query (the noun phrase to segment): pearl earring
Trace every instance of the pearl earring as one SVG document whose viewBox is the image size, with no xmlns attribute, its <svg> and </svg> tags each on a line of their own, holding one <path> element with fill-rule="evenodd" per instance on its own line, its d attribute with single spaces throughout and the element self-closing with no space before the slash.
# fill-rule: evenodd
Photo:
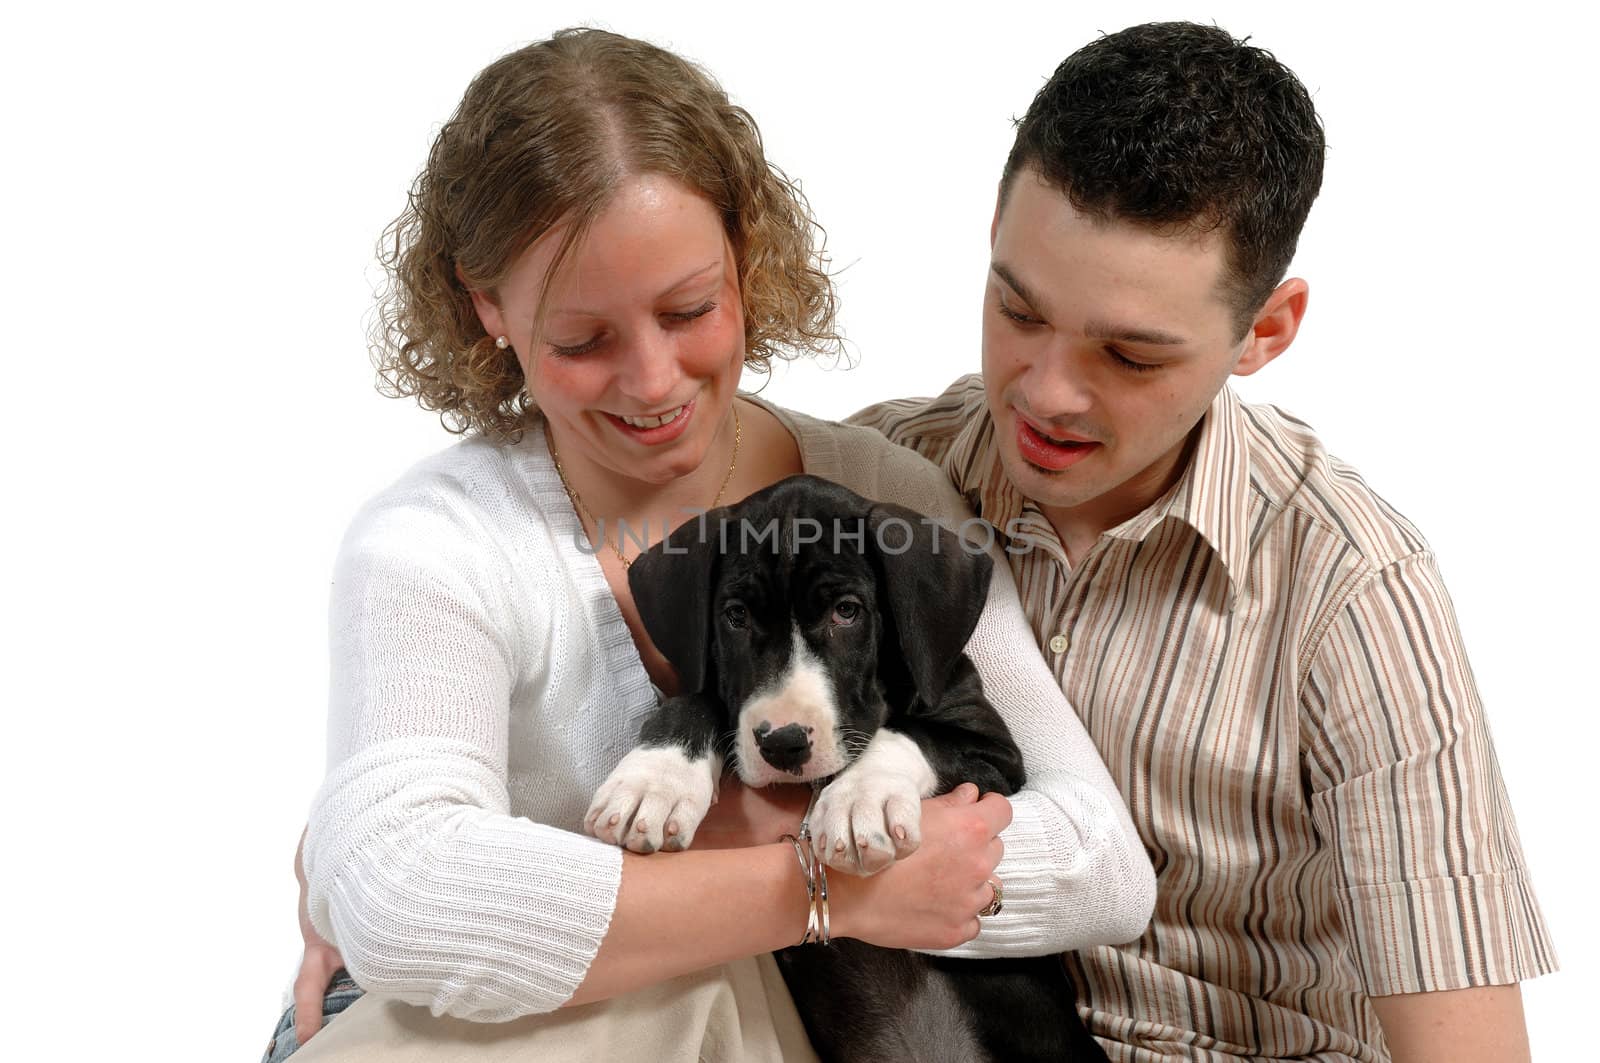
<svg viewBox="0 0 1600 1063">
<path fill-rule="evenodd" d="M 495 343 L 496 349 L 504 350 L 509 347 L 509 342 L 506 336 L 501 335 L 496 338 Z"/>
</svg>

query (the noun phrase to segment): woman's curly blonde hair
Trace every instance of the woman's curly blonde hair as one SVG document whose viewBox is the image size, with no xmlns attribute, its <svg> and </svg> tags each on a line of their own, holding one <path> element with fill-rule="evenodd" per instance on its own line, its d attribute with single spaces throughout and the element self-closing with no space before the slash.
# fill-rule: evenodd
<svg viewBox="0 0 1600 1063">
<path fill-rule="evenodd" d="M 454 115 L 440 130 L 403 213 L 386 229 L 378 257 L 390 275 L 373 329 L 372 350 L 381 392 L 415 397 L 453 432 L 478 430 L 500 441 L 516 440 L 533 406 L 513 350 L 496 348 L 473 310 L 471 290 L 493 294 L 522 252 L 559 222 L 571 222 L 549 270 L 552 276 L 565 264 L 623 177 L 651 174 L 667 176 L 698 192 L 719 210 L 737 259 L 746 334 L 746 365 L 765 370 L 772 358 L 838 349 L 834 293 L 821 250 L 822 234 L 799 190 L 764 157 L 759 131 L 748 112 L 732 104 L 710 74 L 675 54 L 644 42 L 597 29 L 569 29 L 496 60 L 475 78 Z"/>
</svg>

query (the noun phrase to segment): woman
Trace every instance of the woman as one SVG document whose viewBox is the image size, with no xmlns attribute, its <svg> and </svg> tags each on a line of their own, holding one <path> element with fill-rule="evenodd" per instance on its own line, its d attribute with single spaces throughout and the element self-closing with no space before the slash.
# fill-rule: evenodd
<svg viewBox="0 0 1600 1063">
<path fill-rule="evenodd" d="M 635 545 L 600 529 L 673 527 L 689 510 L 735 500 L 793 473 L 808 471 L 956 524 L 968 514 L 939 470 L 867 431 L 825 424 L 735 393 L 744 365 L 764 366 L 782 345 L 822 350 L 833 341 L 831 286 L 815 262 L 810 219 L 796 191 L 764 161 L 756 128 L 704 73 L 662 49 L 600 31 L 573 30 L 502 58 L 480 74 L 439 136 L 386 256 L 396 282 L 386 305 L 388 380 L 473 437 L 421 464 L 361 511 L 340 552 L 333 593 L 330 771 L 314 805 L 304 852 L 311 922 L 335 939 L 357 981 L 371 990 L 304 1050 L 306 1059 L 474 1054 L 470 1058 L 804 1058 L 810 1053 L 768 952 L 800 940 L 808 900 L 790 847 L 775 840 L 799 821 L 796 807 L 732 795 L 685 853 L 638 857 L 579 834 L 592 793 L 632 744 L 639 721 L 676 679 L 643 632 L 625 578 Z M 1135 937 L 1150 916 L 1154 878 L 1115 788 L 1038 655 L 1002 564 L 969 652 L 1024 752 L 1031 786 L 1012 801 L 963 791 L 924 803 L 922 848 L 874 877 L 834 877 L 833 933 L 892 947 L 952 949 L 968 955 L 1038 954 Z M 979 922 L 995 878 L 1006 885 L 1004 912 Z"/>
</svg>

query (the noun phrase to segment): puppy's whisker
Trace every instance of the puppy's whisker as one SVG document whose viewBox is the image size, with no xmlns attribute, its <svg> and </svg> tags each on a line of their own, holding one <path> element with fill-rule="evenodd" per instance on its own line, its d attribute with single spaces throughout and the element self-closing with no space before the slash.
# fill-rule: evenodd
<svg viewBox="0 0 1600 1063">
<path fill-rule="evenodd" d="M 871 736 L 857 729 L 849 728 L 841 728 L 839 733 L 842 747 L 847 758 L 853 760 L 859 757 L 871 743 Z"/>
</svg>

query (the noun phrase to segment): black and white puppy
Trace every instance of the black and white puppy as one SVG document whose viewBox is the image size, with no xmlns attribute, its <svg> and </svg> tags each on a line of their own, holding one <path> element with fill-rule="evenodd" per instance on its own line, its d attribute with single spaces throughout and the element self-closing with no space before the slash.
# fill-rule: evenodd
<svg viewBox="0 0 1600 1063">
<path fill-rule="evenodd" d="M 920 800 L 966 781 L 1009 796 L 1024 782 L 1022 757 L 963 650 L 984 606 L 992 562 L 941 526 L 903 507 L 868 501 L 838 484 L 798 475 L 680 527 L 633 563 L 628 580 L 646 630 L 679 675 L 679 692 L 644 721 L 639 742 L 598 790 L 585 822 L 595 836 L 641 853 L 686 848 L 713 800 L 726 757 L 747 785 L 827 781 L 810 819 L 817 852 L 832 868 L 868 875 L 913 852 L 920 844 Z M 843 940 L 782 950 L 778 960 L 815 1048 L 824 1060 L 1104 1060 L 1077 1017 L 1070 987 L 1057 959 L 953 961 Z"/>
</svg>

